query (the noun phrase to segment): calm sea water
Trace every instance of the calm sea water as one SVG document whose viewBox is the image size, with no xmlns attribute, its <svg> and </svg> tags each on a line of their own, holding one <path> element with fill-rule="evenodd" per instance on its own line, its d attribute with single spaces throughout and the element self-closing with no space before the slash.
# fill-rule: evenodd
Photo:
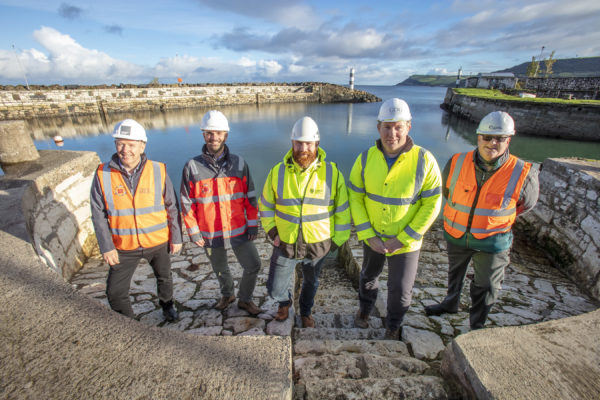
<svg viewBox="0 0 600 400">
<path fill-rule="evenodd" d="M 240 155 L 247 160 L 257 188 L 261 188 L 271 167 L 280 160 L 291 147 L 290 135 L 294 122 L 307 114 L 318 123 L 321 135 L 321 146 L 327 153 L 327 159 L 336 162 L 346 178 L 358 154 L 373 145 L 378 136 L 376 128 L 376 117 L 381 103 L 362 103 L 358 104 L 273 104 L 218 107 L 229 119 L 231 129 L 227 142 L 232 152 Z M 382 98 L 401 97 L 409 103 L 413 117 L 411 135 L 416 143 L 431 151 L 442 169 L 452 154 L 472 149 L 476 143 L 475 131 L 476 125 L 450 116 L 439 108 L 447 89 L 441 88 L 398 86 L 356 86 Z M 128 117 L 136 119 L 147 128 L 148 140 L 146 151 L 149 158 L 167 163 L 168 173 L 177 189 L 179 187 L 182 169 L 187 160 L 199 154 L 204 143 L 199 123 L 206 109 L 176 112 L 118 116 L 114 122 Z M 49 120 L 33 123 L 37 138 L 35 142 L 38 149 L 57 149 L 50 137 L 59 134 L 66 138 L 63 149 L 95 151 L 104 162 L 115 152 L 113 141 L 109 134 L 113 121 L 107 127 L 85 121 L 63 121 L 58 122 Z M 510 147 L 512 153 L 527 160 L 540 162 L 549 157 L 571 157 L 600 158 L 600 144 L 523 136 L 517 134 Z"/>
</svg>

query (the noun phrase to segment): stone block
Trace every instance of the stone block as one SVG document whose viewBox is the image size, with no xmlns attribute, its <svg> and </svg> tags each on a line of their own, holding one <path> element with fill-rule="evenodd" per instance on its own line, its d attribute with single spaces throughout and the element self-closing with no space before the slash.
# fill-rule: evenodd
<svg viewBox="0 0 600 400">
<path fill-rule="evenodd" d="M 69 199 L 71 203 L 74 207 L 78 207 L 87 202 L 89 203 L 91 186 L 92 182 L 93 176 L 89 176 L 87 177 L 83 177 L 79 180 L 71 187 L 65 192 L 65 196 Z"/>
</svg>

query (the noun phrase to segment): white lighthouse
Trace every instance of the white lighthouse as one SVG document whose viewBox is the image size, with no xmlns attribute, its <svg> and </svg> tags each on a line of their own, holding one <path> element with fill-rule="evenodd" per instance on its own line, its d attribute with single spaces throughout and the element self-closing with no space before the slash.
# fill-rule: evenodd
<svg viewBox="0 0 600 400">
<path fill-rule="evenodd" d="M 352 91 L 354 88 L 354 80 L 355 70 L 356 69 L 352 68 L 350 70 L 349 85 L 349 87 Z"/>
</svg>

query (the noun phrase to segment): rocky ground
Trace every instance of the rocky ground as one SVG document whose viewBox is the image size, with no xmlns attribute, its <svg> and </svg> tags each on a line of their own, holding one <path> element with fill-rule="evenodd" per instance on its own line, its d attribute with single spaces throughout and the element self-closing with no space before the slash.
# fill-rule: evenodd
<svg viewBox="0 0 600 400">
<path fill-rule="evenodd" d="M 174 297 L 181 319 L 175 323 L 165 323 L 158 305 L 155 280 L 148 264 L 141 264 L 133 278 L 130 294 L 137 317 L 143 323 L 200 335 L 292 335 L 294 346 L 295 399 L 422 398 L 455 398 L 452 382 L 446 382 L 438 375 L 441 352 L 454 337 L 468 331 L 468 281 L 463 292 L 461 311 L 456 314 L 428 317 L 424 314 L 424 306 L 440 301 L 446 293 L 447 261 L 441 225 L 437 223 L 427 234 L 421 254 L 419 271 L 413 292 L 413 302 L 404 322 L 401 341 L 382 340 L 385 329 L 386 269 L 380 278 L 380 297 L 367 329 L 356 329 L 353 324 L 353 316 L 359 306 L 356 285 L 332 257 L 324 268 L 313 311 L 316 329 L 300 329 L 299 317 L 293 315 L 285 322 L 272 320 L 278 305 L 267 296 L 266 283 L 271 246 L 262 233 L 256 243 L 263 264 L 254 294 L 254 301 L 265 311 L 256 317 L 251 317 L 234 303 L 221 312 L 212 308 L 220 296 L 219 284 L 202 249 L 188 242 L 180 255 L 173 256 Z M 518 240 L 513 249 L 511 266 L 507 269 L 500 301 L 492 309 L 486 327 L 523 325 L 571 316 L 595 310 L 599 305 L 551 266 L 549 260 L 531 244 Z M 72 279 L 71 285 L 107 306 L 105 283 L 108 266 L 99 258 L 89 260 L 81 272 Z M 353 236 L 350 241 L 352 252 L 359 266 L 362 260 L 362 248 Z M 241 276 L 241 268 L 232 252 L 229 264 L 237 281 Z"/>
</svg>

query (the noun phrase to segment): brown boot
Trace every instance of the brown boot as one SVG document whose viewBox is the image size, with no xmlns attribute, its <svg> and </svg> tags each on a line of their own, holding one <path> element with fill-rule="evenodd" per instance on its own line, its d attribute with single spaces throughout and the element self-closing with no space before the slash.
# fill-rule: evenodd
<svg viewBox="0 0 600 400">
<path fill-rule="evenodd" d="M 315 328 L 315 322 L 312 316 L 310 315 L 308 316 L 301 316 L 302 326 L 304 328 Z"/>
<path fill-rule="evenodd" d="M 369 325 L 368 320 L 369 316 L 368 314 L 364 314 L 359 310 L 356 314 L 354 318 L 354 323 L 357 328 L 366 329 L 370 326 Z"/>
<path fill-rule="evenodd" d="M 262 309 L 260 308 L 255 304 L 251 301 L 247 302 L 242 302 L 244 301 L 239 300 L 237 306 L 241 309 L 245 310 L 251 315 L 257 315 L 261 313 Z"/>
<path fill-rule="evenodd" d="M 285 306 L 280 305 L 276 314 L 274 318 L 278 321 L 284 321 L 288 318 L 289 314 L 289 309 L 291 305 L 283 305 Z"/>
<path fill-rule="evenodd" d="M 220 299 L 214 307 L 216 309 L 220 311 L 224 310 L 230 304 L 235 301 L 235 295 L 234 297 L 233 295 L 228 297 L 226 296 L 221 297 Z"/>
</svg>

